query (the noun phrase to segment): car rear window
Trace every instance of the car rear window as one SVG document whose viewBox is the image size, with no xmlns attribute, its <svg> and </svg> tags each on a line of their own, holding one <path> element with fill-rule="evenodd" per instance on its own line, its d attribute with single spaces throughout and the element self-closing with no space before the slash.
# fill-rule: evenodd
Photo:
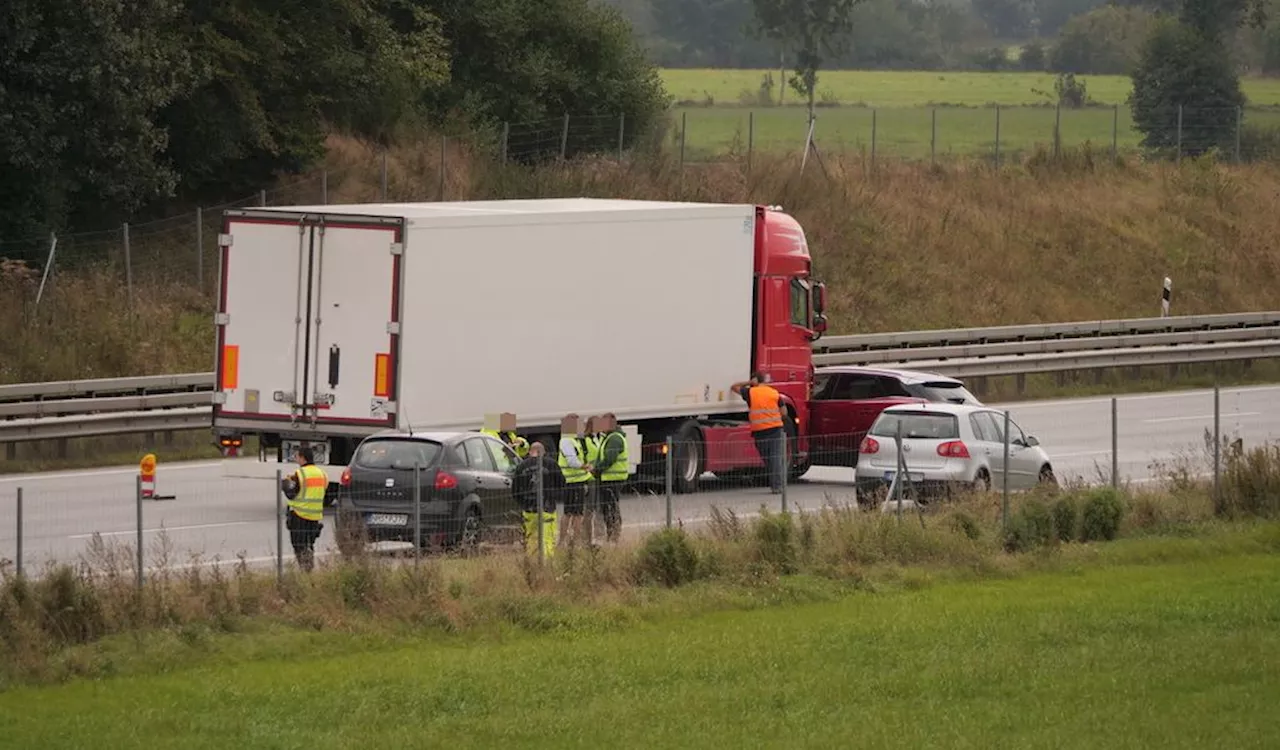
<svg viewBox="0 0 1280 750">
<path fill-rule="evenodd" d="M 416 465 L 423 467 L 432 465 L 443 449 L 440 443 L 421 440 L 384 439 L 365 441 L 359 448 L 354 459 L 353 463 L 363 468 L 382 469 L 411 470 Z"/>
<path fill-rule="evenodd" d="M 913 383 L 908 385 L 908 389 L 913 395 L 936 402 L 970 403 L 978 401 L 962 384 L 946 382 Z"/>
<path fill-rule="evenodd" d="M 903 439 L 930 439 L 943 440 L 959 438 L 958 422 L 955 416 L 950 414 L 911 412 L 883 412 L 871 428 L 871 434 L 880 437 L 895 437 L 900 421 Z"/>
</svg>

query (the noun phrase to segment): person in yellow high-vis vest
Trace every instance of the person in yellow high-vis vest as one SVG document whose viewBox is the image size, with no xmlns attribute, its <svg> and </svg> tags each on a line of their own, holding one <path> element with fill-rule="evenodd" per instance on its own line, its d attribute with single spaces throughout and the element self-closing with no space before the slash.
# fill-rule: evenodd
<svg viewBox="0 0 1280 750">
<path fill-rule="evenodd" d="M 620 429 L 615 415 L 607 413 L 597 418 L 597 431 L 593 463 L 595 467 L 595 476 L 598 481 L 598 504 L 602 513 L 608 541 L 616 543 L 620 538 L 622 523 L 620 508 L 620 487 L 629 477 L 629 458 L 626 434 Z"/>
<path fill-rule="evenodd" d="M 558 448 L 558 464 L 561 470 L 565 485 L 563 493 L 563 524 L 560 528 L 561 534 L 560 543 L 581 537 L 591 474 L 591 444 L 584 436 L 580 417 L 576 414 L 569 414 L 562 420 L 561 435 Z"/>
<path fill-rule="evenodd" d="M 310 572 L 314 567 L 314 546 L 323 528 L 323 510 L 328 481 L 326 473 L 314 464 L 314 457 L 310 448 L 301 448 L 294 457 L 300 468 L 283 481 L 283 489 L 288 502 L 286 523 L 297 562 L 304 571 Z"/>
</svg>

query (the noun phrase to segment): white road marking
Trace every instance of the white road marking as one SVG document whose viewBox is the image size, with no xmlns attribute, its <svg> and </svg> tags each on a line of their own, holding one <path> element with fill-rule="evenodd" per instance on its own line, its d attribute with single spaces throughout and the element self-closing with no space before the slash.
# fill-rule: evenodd
<svg viewBox="0 0 1280 750">
<path fill-rule="evenodd" d="M 239 522 L 232 522 L 179 526 L 144 529 L 142 533 L 156 533 L 164 531 L 179 531 L 251 525 L 259 522 L 252 521 L 241 521 Z M 102 532 L 97 535 L 104 537 L 125 536 L 136 535 L 137 530 L 126 530 L 128 531 Z M 68 536 L 67 539 L 85 539 L 92 538 L 94 533 Z"/>
<path fill-rule="evenodd" d="M 1184 416 L 1148 419 L 1143 420 L 1144 423 L 1151 424 L 1168 423 L 1172 422 L 1189 421 L 1212 420 L 1214 416 L 1212 413 L 1205 415 Z M 1219 417 L 1236 418 L 1250 416 L 1257 416 L 1262 413 L 1257 412 L 1224 412 Z"/>
<path fill-rule="evenodd" d="M 0 476 L 0 483 L 25 482 L 64 479 L 76 479 L 103 476 L 128 475 L 136 475 L 139 470 L 136 468 L 90 469 L 80 471 L 59 473 L 35 473 Z M 223 463 L 219 461 L 212 462 L 188 463 L 168 465 L 160 464 L 157 470 L 158 477 L 168 472 L 187 471 L 218 467 Z"/>
</svg>

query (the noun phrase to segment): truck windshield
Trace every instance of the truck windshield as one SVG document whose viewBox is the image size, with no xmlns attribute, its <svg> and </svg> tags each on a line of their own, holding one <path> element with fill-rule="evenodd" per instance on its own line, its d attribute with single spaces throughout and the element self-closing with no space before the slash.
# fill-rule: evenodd
<svg viewBox="0 0 1280 750">
<path fill-rule="evenodd" d="M 959 438 L 958 421 L 954 415 L 949 414 L 914 412 L 882 412 L 870 431 L 873 436 L 891 438 L 896 436 L 899 422 L 902 426 L 902 438 L 907 439 L 944 440 Z"/>
<path fill-rule="evenodd" d="M 391 439 L 368 440 L 361 445 L 354 458 L 353 463 L 363 468 L 376 469 L 412 470 L 415 465 L 425 468 L 431 466 L 440 454 L 442 447 L 439 443 L 421 440 Z"/>
</svg>

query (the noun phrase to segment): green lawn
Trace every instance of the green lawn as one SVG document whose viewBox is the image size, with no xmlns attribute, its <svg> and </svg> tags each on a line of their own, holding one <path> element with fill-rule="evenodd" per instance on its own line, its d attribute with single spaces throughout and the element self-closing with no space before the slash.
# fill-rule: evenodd
<svg viewBox="0 0 1280 750">
<path fill-rule="evenodd" d="M 913 107 L 868 108 L 860 107 L 833 107 L 819 109 L 815 131 L 818 147 L 836 151 L 861 150 L 871 154 L 874 126 L 876 155 L 916 159 L 954 155 L 995 154 L 997 114 L 995 108 Z M 676 125 L 686 122 L 686 159 L 697 160 L 731 152 L 735 147 L 744 154 L 749 140 L 753 150 L 764 152 L 803 151 L 808 117 L 802 108 L 687 107 L 675 110 Z M 1089 142 L 1104 154 L 1112 148 L 1113 130 L 1118 151 L 1135 150 L 1140 139 L 1127 108 L 1091 108 L 1061 111 L 1061 144 L 1068 148 Z M 1025 152 L 1039 145 L 1051 149 L 1058 115 L 1053 107 L 1001 107 L 999 141 L 1002 154 Z M 1280 112 L 1249 110 L 1245 122 L 1280 125 Z M 1195 132 L 1189 124 L 1188 138 Z"/>
<path fill-rule="evenodd" d="M 12 748 L 168 748 L 531 747 L 929 747 L 1272 748 L 1280 734 L 1280 556 L 1238 554 L 1189 562 L 1097 567 L 990 582 L 944 583 L 911 592 L 849 595 L 834 602 L 665 620 L 602 634 L 508 635 L 500 640 L 425 639 L 415 646 L 314 660 L 252 662 L 0 693 L 0 737 Z"/>
<path fill-rule="evenodd" d="M 820 71 L 818 87 L 819 98 L 842 104 L 858 104 L 875 107 L 968 106 L 973 107 L 990 105 L 1021 106 L 1052 103 L 1055 75 L 1044 73 L 1009 73 L 902 71 L 845 71 Z M 763 76 L 770 71 L 715 69 L 663 69 L 661 77 L 668 92 L 679 102 L 705 104 L 709 96 L 714 104 L 725 105 L 741 104 L 744 91 L 753 96 L 758 92 Z M 1087 85 L 1089 96 L 1100 104 L 1111 105 L 1123 103 L 1132 87 L 1128 76 L 1084 76 L 1077 77 Z M 1246 78 L 1241 84 L 1250 104 L 1257 106 L 1280 106 L 1280 79 Z M 786 102 L 797 102 L 799 96 L 788 90 Z M 772 71 L 775 84 L 780 83 L 779 71 Z"/>
</svg>

